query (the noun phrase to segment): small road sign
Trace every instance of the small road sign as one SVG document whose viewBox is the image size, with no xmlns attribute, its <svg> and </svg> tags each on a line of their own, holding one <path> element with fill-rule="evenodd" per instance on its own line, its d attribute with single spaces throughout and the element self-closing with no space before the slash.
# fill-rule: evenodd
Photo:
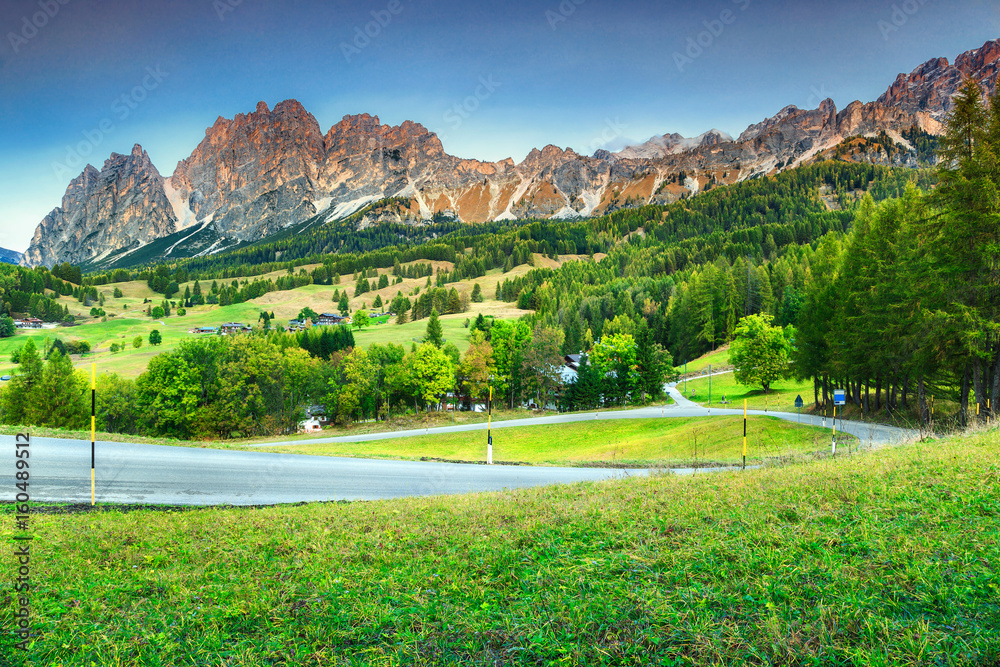
<svg viewBox="0 0 1000 667">
<path fill-rule="evenodd" d="M 803 400 L 801 396 L 802 395 L 798 395 L 795 401 L 795 407 L 798 408 L 802 408 L 804 404 Z"/>
<path fill-rule="evenodd" d="M 845 390 L 839 389 L 834 389 L 834 405 L 845 405 L 846 403 Z"/>
</svg>

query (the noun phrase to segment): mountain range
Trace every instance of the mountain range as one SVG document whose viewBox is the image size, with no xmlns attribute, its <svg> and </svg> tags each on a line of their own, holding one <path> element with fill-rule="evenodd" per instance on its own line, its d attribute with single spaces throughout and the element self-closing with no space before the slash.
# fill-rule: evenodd
<svg viewBox="0 0 1000 667">
<path fill-rule="evenodd" d="M 41 221 L 21 262 L 33 266 L 67 262 L 97 266 L 124 258 L 158 240 L 171 239 L 157 257 L 161 260 L 212 253 L 267 237 L 317 215 L 328 221 L 343 219 L 371 203 L 389 197 L 405 198 L 410 204 L 393 221 L 418 225 L 433 219 L 456 219 L 464 222 L 584 217 L 649 203 L 669 203 L 713 187 L 773 173 L 831 155 L 851 159 L 906 166 L 919 165 L 913 136 L 941 134 L 954 94 L 966 78 L 975 79 L 988 94 L 994 92 L 1000 61 L 1000 40 L 993 40 L 954 59 L 936 58 L 899 77 L 872 103 L 852 102 L 840 111 L 829 98 L 810 111 L 791 106 L 749 127 L 736 138 L 714 129 L 692 139 L 669 133 L 613 153 L 602 149 L 589 156 L 552 145 L 533 150 L 521 161 L 485 162 L 448 155 L 436 135 L 411 120 L 393 127 L 368 114 L 346 116 L 324 134 L 315 118 L 297 100 L 285 100 L 272 109 L 261 101 L 253 112 L 215 120 L 198 146 L 165 178 L 138 144 L 128 155 L 112 154 L 100 170 L 90 165 L 69 184 L 61 204 Z M 895 144 L 892 150 L 853 150 L 850 138 L 880 136 Z"/>
<path fill-rule="evenodd" d="M 19 264 L 23 257 L 22 253 L 14 251 L 4 248 L 0 248 L 0 262 L 11 264 Z"/>
</svg>

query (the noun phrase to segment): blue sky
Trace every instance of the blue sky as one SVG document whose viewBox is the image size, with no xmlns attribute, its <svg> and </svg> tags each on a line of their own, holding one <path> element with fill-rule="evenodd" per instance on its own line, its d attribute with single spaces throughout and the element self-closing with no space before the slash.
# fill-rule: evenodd
<svg viewBox="0 0 1000 667">
<path fill-rule="evenodd" d="M 552 143 L 588 154 L 604 144 L 613 149 L 671 131 L 693 136 L 714 127 L 735 135 L 788 104 L 813 108 L 827 95 L 841 108 L 855 99 L 872 101 L 896 78 L 934 56 L 953 57 L 1000 35 L 1000 11 L 994 1 L 858 0 L 811 2 L 784 0 L 715 0 L 708 2 L 569 0 L 486 2 L 411 0 L 330 1 L 200 0 L 3 0 L 0 15 L 0 245 L 23 252 L 39 220 L 60 202 L 68 182 L 88 162 L 100 168 L 111 152 L 125 153 L 140 142 L 165 177 L 191 152 L 217 117 L 252 111 L 260 99 L 272 106 L 295 97 L 315 116 L 324 132 L 345 114 L 369 112 L 392 124 L 413 119 L 439 134 L 449 154 L 478 159 L 522 159 L 530 149 Z"/>
</svg>

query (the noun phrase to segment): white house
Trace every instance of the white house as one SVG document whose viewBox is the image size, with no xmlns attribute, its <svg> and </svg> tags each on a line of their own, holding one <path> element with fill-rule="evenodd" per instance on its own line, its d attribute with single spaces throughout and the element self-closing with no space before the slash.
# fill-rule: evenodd
<svg viewBox="0 0 1000 667">
<path fill-rule="evenodd" d="M 322 427 L 319 418 L 313 415 L 303 422 L 300 423 L 300 431 L 307 433 L 316 433 L 321 431 Z"/>
</svg>

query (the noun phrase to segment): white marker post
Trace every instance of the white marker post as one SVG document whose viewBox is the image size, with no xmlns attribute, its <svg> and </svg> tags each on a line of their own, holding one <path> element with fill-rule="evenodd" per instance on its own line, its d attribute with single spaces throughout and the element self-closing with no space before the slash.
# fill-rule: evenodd
<svg viewBox="0 0 1000 667">
<path fill-rule="evenodd" d="M 836 452 L 836 426 L 837 406 L 841 406 L 846 404 L 845 390 L 835 389 L 834 392 L 834 403 L 833 426 L 833 431 L 832 454 L 835 458 Z"/>
</svg>

